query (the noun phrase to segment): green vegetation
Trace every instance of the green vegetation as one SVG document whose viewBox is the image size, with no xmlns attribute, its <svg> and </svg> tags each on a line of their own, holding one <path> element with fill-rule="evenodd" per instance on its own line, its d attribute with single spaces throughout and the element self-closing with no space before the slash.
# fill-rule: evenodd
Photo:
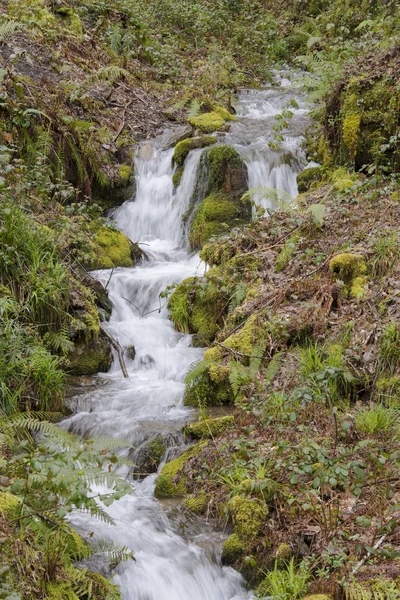
<svg viewBox="0 0 400 600">
<path fill-rule="evenodd" d="M 251 217 L 251 205 L 249 199 L 243 196 L 247 188 L 247 170 L 237 151 L 232 146 L 220 145 L 212 148 L 203 153 L 196 188 L 203 190 L 204 198 L 198 198 L 195 190 L 196 203 L 190 208 L 186 218 L 190 220 L 189 242 L 192 248 L 200 248 L 213 237 L 231 229 L 248 221 Z M 206 185 L 202 182 L 206 172 Z"/>
<path fill-rule="evenodd" d="M 190 367 L 184 403 L 201 409 L 210 404 L 234 404 L 235 416 L 187 425 L 186 435 L 203 441 L 163 467 L 155 488 L 159 497 L 182 496 L 188 510 L 209 515 L 235 531 L 224 544 L 223 561 L 241 570 L 260 594 L 313 600 L 398 597 L 398 520 L 400 364 L 399 265 L 399 4 L 397 0 L 270 0 L 224 0 L 68 1 L 64 3 L 6 0 L 0 11 L 0 194 L 0 536 L 4 568 L 0 569 L 0 598 L 115 600 L 120 594 L 113 583 L 75 563 L 87 558 L 91 551 L 68 525 L 64 517 L 76 507 L 106 519 L 92 496 L 93 483 L 107 483 L 114 490 L 100 499 L 106 504 L 128 492 L 127 485 L 112 474 L 116 458 L 105 442 L 78 441 L 51 424 L 62 416 L 66 373 L 89 374 L 108 369 L 111 349 L 101 333 L 99 309 L 109 310 L 107 295 L 88 277 L 85 269 L 130 266 L 142 255 L 124 235 L 111 229 L 103 213 L 133 196 L 133 147 L 163 129 L 167 120 L 194 128 L 174 149 L 174 187 L 178 187 L 189 150 L 214 145 L 202 154 L 199 177 L 186 219 L 190 243 L 213 268 L 205 275 L 179 284 L 170 299 L 171 317 L 179 331 L 193 334 L 193 343 L 208 347 L 203 361 Z M 298 175 L 300 198 L 296 211 L 280 207 L 281 193 L 271 194 L 276 211 L 270 218 L 251 221 L 252 212 L 246 168 L 234 149 L 202 134 L 220 132 L 219 141 L 234 119 L 235 90 L 273 80 L 273 68 L 289 61 L 294 72 L 304 68 L 303 85 L 315 107 L 305 149 L 309 158 L 321 164 Z M 149 449 L 150 469 L 155 469 L 167 447 L 157 438 Z M 289 112 L 277 116 L 271 148 L 277 148 Z M 114 562 L 124 559 L 124 551 L 109 550 Z"/>
<path fill-rule="evenodd" d="M 227 416 L 213 419 L 206 419 L 198 423 L 191 423 L 184 426 L 183 431 L 185 434 L 195 439 L 209 438 L 213 438 L 224 432 L 227 429 L 234 425 L 234 416 Z"/>
<path fill-rule="evenodd" d="M 90 266 L 93 269 L 111 269 L 117 267 L 129 267 L 133 265 L 132 253 L 130 240 L 120 231 L 111 228 L 101 227 L 96 233 L 94 238 L 95 250 L 95 256 Z"/>
</svg>

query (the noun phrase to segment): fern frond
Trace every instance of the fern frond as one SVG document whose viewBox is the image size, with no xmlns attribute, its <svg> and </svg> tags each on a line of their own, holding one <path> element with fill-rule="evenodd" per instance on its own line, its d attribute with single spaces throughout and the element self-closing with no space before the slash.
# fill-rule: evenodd
<svg viewBox="0 0 400 600">
<path fill-rule="evenodd" d="M 120 79 L 124 79 L 129 77 L 129 71 L 123 68 L 116 65 L 108 65 L 110 66 L 100 67 L 92 76 L 90 81 L 109 81 L 110 83 L 114 83 Z"/>
<path fill-rule="evenodd" d="M 204 359 L 204 360 L 193 362 L 190 366 L 186 375 L 185 381 L 186 385 L 192 384 L 194 382 L 202 375 L 206 372 L 209 367 L 213 364 L 213 361 Z"/>
<path fill-rule="evenodd" d="M 135 560 L 133 551 L 126 547 L 127 546 L 120 547 L 109 540 L 100 540 L 93 546 L 93 550 L 107 557 L 111 562 L 114 569 L 118 564 L 122 562 L 126 562 L 130 560 Z"/>
<path fill-rule="evenodd" d="M 193 99 L 190 104 L 189 109 L 188 117 L 195 117 L 199 115 L 200 111 L 201 105 L 198 99 Z"/>
<path fill-rule="evenodd" d="M 11 38 L 12 36 L 21 26 L 17 21 L 10 20 L 4 22 L 0 24 L 0 43 L 4 43 L 8 41 L 7 40 Z"/>
<path fill-rule="evenodd" d="M 246 194 L 257 204 L 261 203 L 263 200 L 268 201 L 273 209 L 293 210 L 296 206 L 296 201 L 289 193 L 284 190 L 271 188 L 267 186 L 260 186 L 249 189 Z"/>
<path fill-rule="evenodd" d="M 282 362 L 285 354 L 281 351 L 274 355 L 267 367 L 265 374 L 265 378 L 267 383 L 271 383 L 278 373 L 281 367 Z"/>
</svg>

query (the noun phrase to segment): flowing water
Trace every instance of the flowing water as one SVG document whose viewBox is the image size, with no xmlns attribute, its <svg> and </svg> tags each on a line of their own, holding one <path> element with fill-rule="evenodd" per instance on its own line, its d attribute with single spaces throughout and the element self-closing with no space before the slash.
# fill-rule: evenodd
<svg viewBox="0 0 400 600">
<path fill-rule="evenodd" d="M 159 294 L 169 286 L 195 274 L 202 274 L 206 268 L 197 255 L 188 254 L 182 220 L 193 192 L 201 150 L 192 151 L 186 160 L 183 178 L 177 192 L 173 190 L 171 161 L 173 150 L 160 150 L 155 148 L 151 157 L 136 158 L 137 188 L 135 199 L 122 205 L 114 214 L 114 222 L 132 240 L 139 243 L 149 258 L 133 268 L 117 269 L 113 272 L 99 271 L 95 275 L 108 289 L 114 309 L 106 329 L 126 348 L 133 345 L 136 351 L 134 359 L 126 358 L 129 379 L 124 379 L 116 356 L 110 373 L 98 375 L 103 384 L 76 398 L 76 413 L 63 424 L 69 430 L 86 437 L 105 435 L 120 438 L 137 448 L 158 434 L 170 434 L 177 442 L 181 425 L 196 413 L 183 406 L 184 378 L 191 363 L 202 358 L 203 350 L 191 347 L 191 337 L 176 332 L 168 316 L 166 304 Z M 218 559 L 220 545 L 211 531 L 194 526 L 186 537 L 179 535 L 171 512 L 153 497 L 155 474 L 134 482 L 134 493 L 119 500 L 106 509 L 115 522 L 114 527 L 81 514 L 74 515 L 73 524 L 82 533 L 90 534 L 91 539 L 105 538 L 134 551 L 136 560 L 119 565 L 114 581 L 119 584 L 124 600 L 243 600 L 251 598 L 240 575 L 233 569 L 221 566 Z M 297 91 L 283 78 L 279 87 L 242 91 L 238 105 L 238 120 L 220 140 L 235 146 L 247 164 L 250 188 L 263 186 L 283 190 L 292 197 L 297 195 L 296 175 L 306 164 L 300 144 L 307 113 Z M 270 149 L 275 118 L 293 97 L 298 105 L 278 150 Z M 266 208 L 273 206 L 273 201 L 260 191 L 258 201 Z"/>
</svg>

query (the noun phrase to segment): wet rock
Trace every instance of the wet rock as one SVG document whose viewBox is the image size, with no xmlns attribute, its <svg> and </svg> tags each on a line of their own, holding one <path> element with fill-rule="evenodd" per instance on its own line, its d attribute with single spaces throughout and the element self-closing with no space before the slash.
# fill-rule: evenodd
<svg viewBox="0 0 400 600">
<path fill-rule="evenodd" d="M 112 354 L 110 342 L 106 337 L 100 334 L 98 338 L 90 339 L 84 336 L 80 336 L 74 340 L 74 347 L 68 356 L 68 364 L 65 370 L 71 375 L 81 376 L 84 375 L 93 375 L 99 372 L 107 372 L 112 364 Z"/>
<path fill-rule="evenodd" d="M 200 249 L 210 238 L 226 232 L 233 228 L 249 221 L 252 213 L 250 199 L 245 196 L 248 178 L 247 168 L 237 151 L 231 146 L 227 145 L 213 146 L 203 153 L 199 166 L 196 184 L 190 207 L 185 219 L 190 222 L 189 241 L 192 249 Z"/>
<path fill-rule="evenodd" d="M 152 145 L 148 143 L 139 148 L 137 154 L 139 158 L 145 161 L 150 161 L 152 158 L 154 153 L 154 149 Z"/>
<path fill-rule="evenodd" d="M 134 346 L 132 345 L 131 345 L 127 347 L 125 351 L 129 359 L 133 361 L 135 358 L 136 354 L 136 350 Z"/>
<path fill-rule="evenodd" d="M 157 472 L 158 467 L 168 448 L 179 444 L 180 440 L 180 436 L 178 434 L 166 433 L 168 434 L 159 433 L 144 442 L 130 454 L 130 458 L 135 464 L 130 474 L 140 477 L 145 476 L 148 474 Z"/>
</svg>

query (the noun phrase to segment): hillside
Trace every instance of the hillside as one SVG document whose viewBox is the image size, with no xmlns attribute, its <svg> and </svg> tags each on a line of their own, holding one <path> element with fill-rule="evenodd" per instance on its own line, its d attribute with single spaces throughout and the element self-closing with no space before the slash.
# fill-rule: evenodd
<svg viewBox="0 0 400 600">
<path fill-rule="evenodd" d="M 0 599 L 122 599 L 120 587 L 108 579 L 133 553 L 112 543 L 91 548 L 69 525 L 67 518 L 76 508 L 108 522 L 113 520 L 92 495 L 95 484 L 109 488 L 97 494 L 105 508 L 132 492 L 130 480 L 114 474 L 124 440 L 80 438 L 55 425 L 70 413 L 65 404 L 71 377 L 89 377 L 109 370 L 117 343 L 106 327 L 113 308 L 107 289 L 114 270 L 146 264 L 146 245 L 119 230 L 109 213 L 136 194 L 135 157 L 161 138 L 173 150 L 173 186 L 176 191 L 188 172 L 190 156 L 202 150 L 194 193 L 185 216 L 190 253 L 198 252 L 210 269 L 163 291 L 176 331 L 192 335 L 193 346 L 206 348 L 203 360 L 194 362 L 187 373 L 184 404 L 197 409 L 195 420 L 181 430 L 189 449 L 179 446 L 176 458 L 162 467 L 155 485 L 157 498 L 178 498 L 188 518 L 208 519 L 226 536 L 221 561 L 240 572 L 257 597 L 329 599 L 396 598 L 400 595 L 399 531 L 400 273 L 399 215 L 400 8 L 399 1 L 351 0 L 224 0 L 72 1 L 8 0 L 0 5 L 0 545 Z M 240 89 L 276 85 L 276 70 L 294 74 L 312 110 L 302 152 L 312 164 L 297 176 L 298 196 L 295 201 L 279 190 L 249 190 L 247 165 L 225 138 L 235 123 Z M 294 102 L 275 114 L 269 148 L 279 153 L 297 108 Z M 146 465 L 129 465 L 133 472 L 154 472 L 177 436 L 169 443 L 161 436 L 145 454 Z M 254 203 L 260 193 L 271 200 L 275 210 L 256 213 Z M 111 269 L 104 288 L 90 271 Z M 109 567 L 95 573 L 97 558 Z M 222 404 L 225 417 L 214 416 Z"/>
</svg>

